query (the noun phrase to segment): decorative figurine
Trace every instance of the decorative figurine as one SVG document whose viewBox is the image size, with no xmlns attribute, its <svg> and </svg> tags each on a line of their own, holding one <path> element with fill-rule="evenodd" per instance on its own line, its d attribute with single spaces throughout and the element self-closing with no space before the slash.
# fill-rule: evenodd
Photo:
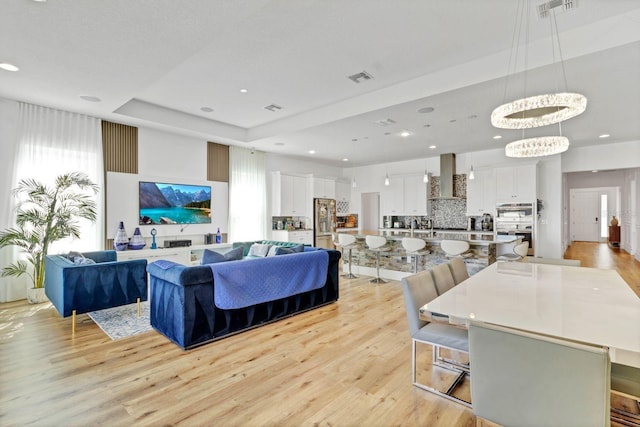
<svg viewBox="0 0 640 427">
<path fill-rule="evenodd" d="M 150 233 L 152 237 L 152 243 L 150 247 L 150 249 L 157 249 L 156 238 L 157 230 L 154 228 L 153 227 L 150 231 Z"/>
</svg>

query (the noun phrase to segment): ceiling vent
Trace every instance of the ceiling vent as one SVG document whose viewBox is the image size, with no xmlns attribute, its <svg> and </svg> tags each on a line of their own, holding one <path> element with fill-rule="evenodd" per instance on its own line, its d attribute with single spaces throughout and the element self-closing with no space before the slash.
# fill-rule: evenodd
<svg viewBox="0 0 640 427">
<path fill-rule="evenodd" d="M 284 108 L 275 104 L 270 104 L 272 105 L 265 106 L 264 108 L 273 112 L 275 112 L 283 109 Z"/>
<path fill-rule="evenodd" d="M 381 126 L 388 126 L 396 123 L 397 122 L 392 119 L 388 118 L 387 119 L 381 120 L 376 121 L 375 123 Z"/>
<path fill-rule="evenodd" d="M 551 9 L 558 8 L 554 11 L 557 13 L 571 10 L 577 8 L 577 0 L 550 0 L 542 3 L 537 6 L 538 19 L 544 19 L 549 18 L 549 16 Z"/>
<path fill-rule="evenodd" d="M 355 83 L 360 83 L 367 80 L 371 80 L 373 77 L 368 72 L 364 71 L 361 72 L 347 77 Z"/>
</svg>

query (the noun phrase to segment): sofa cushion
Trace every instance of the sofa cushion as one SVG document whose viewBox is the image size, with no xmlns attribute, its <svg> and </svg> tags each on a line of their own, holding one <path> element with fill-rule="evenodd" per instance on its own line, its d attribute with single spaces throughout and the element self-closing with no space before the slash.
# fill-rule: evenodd
<svg viewBox="0 0 640 427">
<path fill-rule="evenodd" d="M 251 257 L 266 257 L 272 245 L 270 244 L 265 244 L 255 243 L 253 244 L 252 244 L 249 250 L 248 256 Z"/>
<path fill-rule="evenodd" d="M 291 247 L 276 247 L 275 254 L 276 255 L 282 255 L 286 254 L 299 253 L 304 251 L 304 246 L 303 244 Z"/>
<path fill-rule="evenodd" d="M 243 251 L 243 247 L 238 247 L 229 251 L 224 254 L 219 253 L 215 251 L 207 249 L 204 250 L 203 257 L 201 263 L 203 265 L 208 264 L 212 264 L 216 263 L 242 259 Z"/>
</svg>

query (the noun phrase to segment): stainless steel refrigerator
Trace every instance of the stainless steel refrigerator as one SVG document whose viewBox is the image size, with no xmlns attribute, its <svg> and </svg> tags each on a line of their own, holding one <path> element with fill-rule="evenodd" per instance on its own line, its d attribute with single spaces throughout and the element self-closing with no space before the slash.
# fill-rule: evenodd
<svg viewBox="0 0 640 427">
<path fill-rule="evenodd" d="M 314 246 L 330 249 L 335 249 L 333 242 L 333 235 L 336 231 L 336 201 L 333 199 L 314 198 Z"/>
</svg>

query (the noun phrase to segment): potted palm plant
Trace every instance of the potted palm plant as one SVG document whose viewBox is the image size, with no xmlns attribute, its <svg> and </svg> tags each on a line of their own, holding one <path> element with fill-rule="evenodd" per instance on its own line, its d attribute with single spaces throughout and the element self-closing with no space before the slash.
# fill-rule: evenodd
<svg viewBox="0 0 640 427">
<path fill-rule="evenodd" d="M 27 296 L 30 303 L 42 302 L 46 300 L 44 293 L 44 260 L 52 243 L 70 236 L 76 238 L 80 238 L 80 218 L 95 222 L 97 213 L 96 203 L 93 197 L 99 190 L 98 186 L 90 180 L 86 174 L 79 172 L 72 172 L 58 176 L 52 186 L 40 182 L 34 179 L 22 179 L 13 191 L 18 200 L 15 226 L 0 232 L 0 247 L 17 246 L 26 257 L 26 261 L 22 259 L 2 268 L 2 276 L 20 276 L 26 274 L 30 276 L 33 286 L 28 292 Z"/>
</svg>

